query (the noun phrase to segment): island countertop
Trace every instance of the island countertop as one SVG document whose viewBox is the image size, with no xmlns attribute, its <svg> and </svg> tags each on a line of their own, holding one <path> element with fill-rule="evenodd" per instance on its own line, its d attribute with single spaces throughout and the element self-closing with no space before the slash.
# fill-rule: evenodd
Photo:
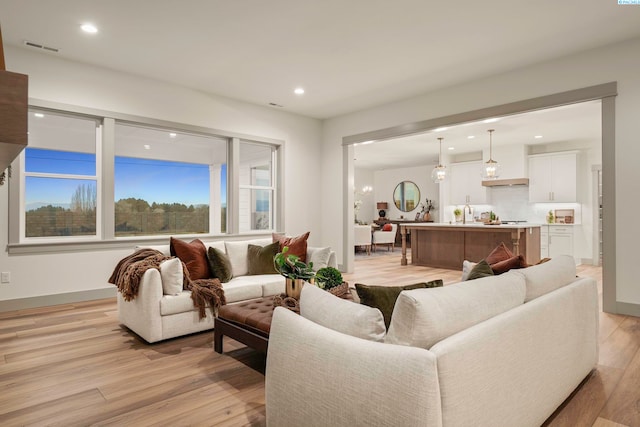
<svg viewBox="0 0 640 427">
<path fill-rule="evenodd" d="M 400 225 L 400 230 L 402 242 L 402 252 L 401 265 L 407 265 L 407 231 L 410 230 L 411 246 L 411 263 L 415 265 L 461 270 L 464 259 L 477 262 L 485 258 L 498 244 L 503 243 L 516 255 L 522 255 L 528 264 L 536 264 L 540 259 L 540 224 L 532 223 L 527 223 L 488 225 L 481 223 L 457 224 L 441 223 L 408 223 Z"/>
<path fill-rule="evenodd" d="M 429 227 L 432 228 L 481 228 L 490 229 L 494 228 L 509 229 L 518 229 L 535 227 L 539 228 L 542 224 L 532 223 L 502 224 L 493 224 L 489 225 L 483 223 L 478 222 L 474 223 L 469 223 L 465 224 L 459 223 L 409 223 L 405 224 L 399 223 L 400 227 L 404 226 L 412 229 L 425 228 Z"/>
</svg>

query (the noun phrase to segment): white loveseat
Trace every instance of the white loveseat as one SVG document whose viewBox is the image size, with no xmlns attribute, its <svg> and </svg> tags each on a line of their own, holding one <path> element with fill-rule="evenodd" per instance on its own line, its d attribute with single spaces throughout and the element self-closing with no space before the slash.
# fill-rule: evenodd
<svg viewBox="0 0 640 427">
<path fill-rule="evenodd" d="M 118 318 L 121 323 L 150 343 L 214 328 L 214 318 L 208 308 L 206 318 L 199 319 L 198 310 L 194 307 L 190 292 L 185 290 L 177 295 L 164 295 L 161 275 L 159 269 L 149 269 L 143 275 L 136 298 L 127 302 L 118 291 L 117 296 Z M 229 255 L 234 275 L 230 281 L 222 284 L 227 304 L 281 293 L 285 292 L 285 280 L 280 274 L 247 275 L 247 253 L 249 244 L 264 246 L 272 243 L 272 238 L 235 241 L 203 241 L 206 248 L 214 247 L 223 251 Z M 314 260 L 321 251 L 326 253 L 327 248 L 307 247 L 307 261 Z M 170 245 L 145 246 L 159 251 L 168 256 L 170 255 Z M 329 251 L 328 265 L 337 268 L 335 252 Z M 315 270 L 321 266 L 316 263 Z"/>
<path fill-rule="evenodd" d="M 551 415 L 594 368 L 598 359 L 598 322 L 599 314 L 596 282 L 590 278 L 575 278 L 575 261 L 570 257 L 558 257 L 544 264 L 495 276 L 438 288 L 403 291 L 396 302 L 388 332 L 380 335 L 379 317 L 364 335 L 385 342 L 376 342 L 343 333 L 347 307 L 338 303 L 341 313 L 335 313 L 329 304 L 321 310 L 309 310 L 308 316 L 323 312 L 314 322 L 305 317 L 305 287 L 301 301 L 301 317 L 279 307 L 275 311 L 271 328 L 266 371 L 266 413 L 268 426 L 492 426 L 539 426 Z M 360 313 L 358 322 L 362 333 L 364 316 Z M 333 327 L 331 319 L 341 319 Z"/>
</svg>

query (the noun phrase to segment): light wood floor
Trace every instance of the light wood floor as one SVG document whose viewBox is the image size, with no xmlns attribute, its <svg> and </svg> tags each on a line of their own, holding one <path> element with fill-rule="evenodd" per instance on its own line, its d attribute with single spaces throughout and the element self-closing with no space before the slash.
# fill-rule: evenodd
<svg viewBox="0 0 640 427">
<path fill-rule="evenodd" d="M 264 389 L 264 356 L 225 337 L 225 355 L 219 355 L 212 350 L 212 331 L 149 345 L 118 324 L 114 299 L 91 302 L 19 311 L 0 314 L 0 426 L 45 425 L 73 426 L 78 425 L 181 425 L 260 426 L 265 424 Z M 640 318 L 603 314 L 600 318 L 600 365 L 545 425 L 552 426 L 640 426 Z M 412 266 L 401 267 L 397 248 L 389 257 L 381 254 L 357 256 L 355 273 L 344 276 L 350 283 L 397 284 L 441 278 L 448 284 L 457 281 L 461 272 Z M 579 267 L 579 274 L 595 276 L 601 283 L 600 268 Z"/>
</svg>

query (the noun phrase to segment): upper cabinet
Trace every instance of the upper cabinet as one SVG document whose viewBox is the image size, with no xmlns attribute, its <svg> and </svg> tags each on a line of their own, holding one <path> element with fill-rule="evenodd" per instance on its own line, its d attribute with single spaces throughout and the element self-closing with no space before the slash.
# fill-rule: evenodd
<svg viewBox="0 0 640 427">
<path fill-rule="evenodd" d="M 27 138 L 28 97 L 27 93 L 28 77 L 25 75 L 6 71 L 5 66 L 3 45 L 1 31 L 0 34 L 0 175 L 27 145 Z"/>
<path fill-rule="evenodd" d="M 576 189 L 577 181 L 576 177 L 577 153 L 572 152 L 568 153 L 559 153 L 553 154 L 533 155 L 529 157 L 529 202 L 557 202 L 555 203 L 568 202 L 573 203 L 577 201 L 577 194 Z"/>
<path fill-rule="evenodd" d="M 487 192 L 486 188 L 482 186 L 481 168 L 482 162 L 478 161 L 470 161 L 472 162 L 454 163 L 450 164 L 450 203 L 456 205 L 463 205 L 468 204 L 472 205 L 483 204 L 487 204 Z"/>
</svg>

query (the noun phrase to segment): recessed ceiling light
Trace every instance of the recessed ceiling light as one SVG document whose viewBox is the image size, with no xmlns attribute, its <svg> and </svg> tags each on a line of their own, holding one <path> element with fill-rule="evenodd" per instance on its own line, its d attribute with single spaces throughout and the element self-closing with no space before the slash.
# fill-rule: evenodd
<svg viewBox="0 0 640 427">
<path fill-rule="evenodd" d="M 294 94 L 301 95 L 305 93 L 305 90 L 303 88 L 299 87 L 294 90 Z"/>
<path fill-rule="evenodd" d="M 540 139 L 544 136 L 540 135 L 535 135 L 534 138 L 536 139 Z"/>
<path fill-rule="evenodd" d="M 447 127 L 441 127 L 434 129 L 434 132 L 440 132 L 450 129 Z"/>
<path fill-rule="evenodd" d="M 169 137 L 171 138 L 175 138 L 177 135 L 178 134 L 171 132 L 173 133 L 169 133 Z"/>
<path fill-rule="evenodd" d="M 44 116 L 44 114 L 40 113 L 34 113 L 34 116 L 38 118 L 43 118 Z"/>
<path fill-rule="evenodd" d="M 151 148 L 151 146 L 147 144 L 145 144 L 144 147 L 146 150 L 150 150 Z"/>
<path fill-rule="evenodd" d="M 81 28 L 84 32 L 94 34 L 98 32 L 98 30 L 96 26 L 90 23 L 86 23 L 82 25 L 81 24 Z"/>
<path fill-rule="evenodd" d="M 453 150 L 456 148 L 452 147 L 448 147 L 448 150 Z"/>
<path fill-rule="evenodd" d="M 474 135 L 470 135 L 466 138 L 470 139 L 474 139 L 476 137 Z"/>
<path fill-rule="evenodd" d="M 496 122 L 500 120 L 500 118 L 489 118 L 484 120 L 483 119 L 483 123 L 491 123 Z"/>
</svg>

